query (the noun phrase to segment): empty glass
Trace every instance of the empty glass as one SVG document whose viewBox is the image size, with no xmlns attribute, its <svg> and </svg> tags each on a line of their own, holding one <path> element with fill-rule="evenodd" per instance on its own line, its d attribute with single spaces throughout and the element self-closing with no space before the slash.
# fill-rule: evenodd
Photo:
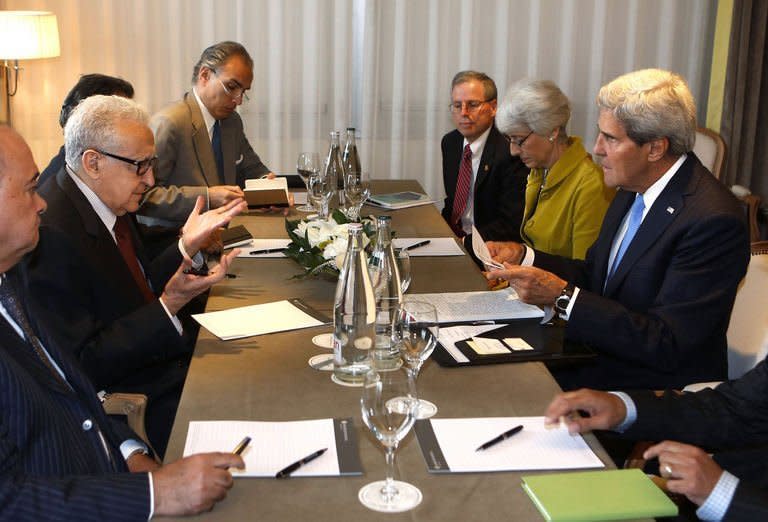
<svg viewBox="0 0 768 522">
<path fill-rule="evenodd" d="M 336 190 L 330 176 L 328 176 L 321 170 L 310 175 L 308 186 L 308 196 L 316 206 L 320 219 L 327 220 L 329 216 L 329 202 Z"/>
<path fill-rule="evenodd" d="M 318 152 L 303 152 L 299 154 L 297 161 L 297 172 L 304 183 L 307 190 L 309 192 L 309 178 L 314 173 L 319 172 L 321 165 Z M 295 207 L 297 211 L 306 212 L 315 212 L 315 208 L 309 204 L 309 194 L 308 195 L 308 203 L 300 206 Z"/>
<path fill-rule="evenodd" d="M 370 509 L 383 512 L 400 512 L 409 510 L 417 506 L 422 500 L 422 495 L 419 489 L 408 483 L 394 480 L 394 464 L 395 452 L 400 441 L 405 437 L 415 421 L 414 413 L 417 407 L 416 389 L 412 373 L 402 368 L 394 370 L 378 370 L 374 368 L 365 375 L 362 394 L 360 402 L 363 422 L 385 448 L 387 468 L 385 480 L 370 483 L 359 490 L 358 496 L 361 503 Z"/>
<path fill-rule="evenodd" d="M 416 380 L 423 364 L 432 353 L 437 343 L 438 333 L 438 317 L 434 305 L 426 302 L 409 300 L 402 303 L 396 311 L 393 332 L 393 343 L 397 343 L 404 365 Z M 416 415 L 417 419 L 429 418 L 437 413 L 437 406 L 431 402 L 419 399 L 419 407 Z"/>
<path fill-rule="evenodd" d="M 358 221 L 360 217 L 360 210 L 370 195 L 370 182 L 369 184 L 367 173 L 354 171 L 345 172 L 344 181 L 344 194 L 347 205 L 346 213 L 348 218 L 353 221 Z"/>
<path fill-rule="evenodd" d="M 407 250 L 400 249 L 395 251 L 396 261 L 397 259 L 399 273 L 401 282 L 401 291 L 404 295 L 409 287 L 412 278 L 411 271 L 411 263 L 410 256 Z"/>
</svg>

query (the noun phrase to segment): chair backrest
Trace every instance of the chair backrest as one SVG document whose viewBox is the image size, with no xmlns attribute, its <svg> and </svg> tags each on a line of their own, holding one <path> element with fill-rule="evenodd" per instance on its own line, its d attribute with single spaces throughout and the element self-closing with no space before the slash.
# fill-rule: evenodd
<svg viewBox="0 0 768 522">
<path fill-rule="evenodd" d="M 721 178 L 726 149 L 725 144 L 720 134 L 712 130 L 701 127 L 697 129 L 695 142 L 693 151 L 705 167 L 720 181 Z"/>
<path fill-rule="evenodd" d="M 737 293 L 727 333 L 728 347 L 728 369 L 729 379 L 737 379 L 766 357 L 768 349 L 768 241 L 752 243 L 752 253 L 746 276 L 741 283 Z"/>
</svg>

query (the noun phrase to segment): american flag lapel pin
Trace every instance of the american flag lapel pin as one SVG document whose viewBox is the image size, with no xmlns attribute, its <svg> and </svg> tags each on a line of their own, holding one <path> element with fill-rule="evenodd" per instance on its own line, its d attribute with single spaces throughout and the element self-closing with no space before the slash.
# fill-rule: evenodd
<svg viewBox="0 0 768 522">
<path fill-rule="evenodd" d="M 485 164 L 484 167 L 484 171 L 487 172 L 491 169 L 490 168 L 488 164 Z"/>
<path fill-rule="evenodd" d="M 669 214 L 673 214 L 675 210 L 673 207 L 670 206 L 666 208 L 666 210 Z"/>
</svg>

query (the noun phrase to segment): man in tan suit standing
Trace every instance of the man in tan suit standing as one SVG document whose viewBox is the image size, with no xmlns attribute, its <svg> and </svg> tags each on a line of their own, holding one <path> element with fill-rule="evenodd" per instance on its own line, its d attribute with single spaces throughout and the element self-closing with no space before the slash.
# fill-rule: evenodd
<svg viewBox="0 0 768 522">
<path fill-rule="evenodd" d="M 182 225 L 193 208 L 198 195 L 206 197 L 206 210 L 222 206 L 237 198 L 242 198 L 245 180 L 269 174 L 270 170 L 253 150 L 244 133 L 242 121 L 236 109 L 247 97 L 253 78 L 253 61 L 245 48 L 240 43 L 225 41 L 211 46 L 204 50 L 193 71 L 193 88 L 179 101 L 163 109 L 152 117 L 150 124 L 154 134 L 159 163 L 155 173 L 157 184 L 147 194 L 138 213 L 141 222 L 147 225 L 176 228 Z"/>
</svg>

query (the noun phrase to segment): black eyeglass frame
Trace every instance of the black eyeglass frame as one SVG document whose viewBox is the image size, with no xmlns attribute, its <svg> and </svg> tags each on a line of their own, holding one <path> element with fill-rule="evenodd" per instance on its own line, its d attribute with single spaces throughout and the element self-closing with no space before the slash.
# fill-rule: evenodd
<svg viewBox="0 0 768 522">
<path fill-rule="evenodd" d="M 507 136 L 510 142 L 510 144 L 514 144 L 516 147 L 521 148 L 528 139 L 534 132 L 530 131 L 526 136 L 520 139 L 517 139 L 510 136 Z"/>
<path fill-rule="evenodd" d="M 158 163 L 158 157 L 154 156 L 150 158 L 141 160 L 136 160 L 117 155 L 100 149 L 91 149 L 101 154 L 135 166 L 136 168 L 136 176 L 144 176 L 151 168 L 154 172 Z"/>
</svg>

